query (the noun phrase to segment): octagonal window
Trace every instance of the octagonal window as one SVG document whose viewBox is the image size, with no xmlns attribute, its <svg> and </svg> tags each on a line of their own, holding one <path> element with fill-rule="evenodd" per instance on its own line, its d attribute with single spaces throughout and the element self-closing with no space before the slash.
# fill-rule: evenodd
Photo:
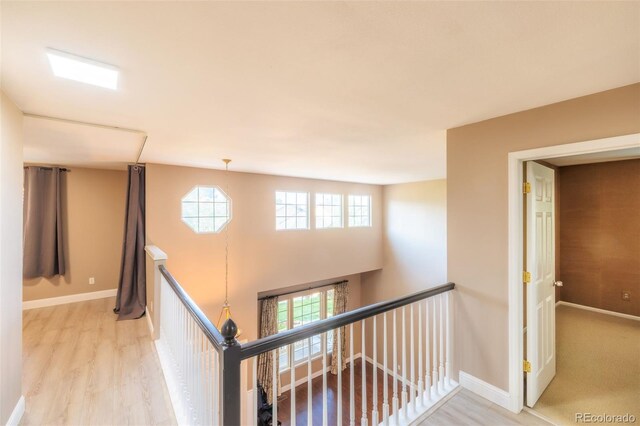
<svg viewBox="0 0 640 426">
<path fill-rule="evenodd" d="M 182 200 L 182 212 L 181 217 L 183 222 L 189 226 L 195 233 L 218 233 L 228 224 L 231 219 L 231 200 L 221 189 L 216 186 L 195 186 Z"/>
</svg>

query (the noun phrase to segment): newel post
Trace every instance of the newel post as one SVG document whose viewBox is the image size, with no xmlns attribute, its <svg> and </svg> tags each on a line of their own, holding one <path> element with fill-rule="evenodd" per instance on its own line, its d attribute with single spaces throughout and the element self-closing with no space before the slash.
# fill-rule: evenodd
<svg viewBox="0 0 640 426">
<path fill-rule="evenodd" d="M 165 252 L 153 245 L 148 245 L 144 247 L 147 254 L 146 261 L 146 284 L 147 306 L 147 313 L 153 339 L 156 340 L 160 338 L 161 295 L 161 274 L 158 268 L 165 265 L 168 258 Z"/>
<path fill-rule="evenodd" d="M 226 426 L 239 426 L 241 422 L 241 370 L 240 345 L 235 337 L 238 330 L 234 321 L 230 318 L 225 321 L 220 331 L 224 338 L 222 360 L 222 416 L 223 420 L 222 424 Z"/>
</svg>

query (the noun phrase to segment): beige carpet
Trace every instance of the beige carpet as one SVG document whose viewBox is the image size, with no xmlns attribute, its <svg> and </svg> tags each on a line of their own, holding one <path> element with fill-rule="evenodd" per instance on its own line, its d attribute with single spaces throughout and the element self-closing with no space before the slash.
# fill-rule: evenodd
<svg viewBox="0 0 640 426">
<path fill-rule="evenodd" d="M 559 424 L 575 424 L 576 413 L 583 413 L 615 415 L 628 413 L 636 416 L 636 423 L 640 422 L 640 322 L 562 305 L 556 308 L 557 375 L 535 405 L 534 410 Z"/>
</svg>

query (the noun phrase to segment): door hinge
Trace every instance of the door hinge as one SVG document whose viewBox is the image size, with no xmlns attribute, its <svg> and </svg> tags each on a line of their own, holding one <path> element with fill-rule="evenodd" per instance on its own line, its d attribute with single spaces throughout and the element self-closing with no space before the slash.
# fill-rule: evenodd
<svg viewBox="0 0 640 426">
<path fill-rule="evenodd" d="M 523 371 L 527 373 L 531 373 L 531 363 L 527 360 L 523 360 Z"/>
<path fill-rule="evenodd" d="M 524 182 L 523 185 L 523 193 L 526 194 L 530 193 L 531 191 L 531 184 L 528 182 Z"/>
<path fill-rule="evenodd" d="M 526 283 L 530 283 L 531 281 L 531 273 L 527 271 L 523 271 L 523 282 Z"/>
</svg>

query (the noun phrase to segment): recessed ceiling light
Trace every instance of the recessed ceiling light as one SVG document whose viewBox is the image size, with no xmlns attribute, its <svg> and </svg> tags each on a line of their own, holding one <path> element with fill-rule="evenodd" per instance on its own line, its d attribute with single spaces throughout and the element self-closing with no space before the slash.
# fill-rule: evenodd
<svg viewBox="0 0 640 426">
<path fill-rule="evenodd" d="M 86 58 L 49 48 L 47 51 L 48 58 L 55 76 L 97 86 L 115 90 L 117 89 L 119 70 L 114 66 L 91 60 Z"/>
</svg>

